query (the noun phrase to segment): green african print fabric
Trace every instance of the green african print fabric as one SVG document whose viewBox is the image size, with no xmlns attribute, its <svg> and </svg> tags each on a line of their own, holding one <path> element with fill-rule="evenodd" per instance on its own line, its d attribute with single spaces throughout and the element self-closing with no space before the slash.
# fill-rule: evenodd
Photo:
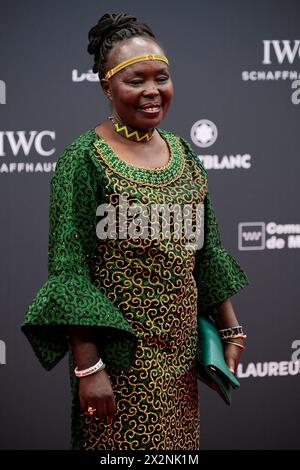
<svg viewBox="0 0 300 470">
<path fill-rule="evenodd" d="M 250 282 L 247 276 L 236 261 L 222 246 L 218 227 L 208 190 L 206 171 L 188 143 L 170 132 L 158 130 L 170 149 L 170 160 L 164 167 L 155 169 L 136 168 L 122 161 L 104 141 L 91 129 L 75 140 L 66 150 L 59 160 L 51 184 L 49 252 L 49 278 L 39 291 L 29 307 L 22 328 L 43 366 L 50 370 L 69 351 L 70 374 L 72 394 L 72 448 L 92 450 L 198 450 L 200 443 L 200 415 L 197 384 L 196 360 L 197 338 L 197 316 L 236 293 Z M 92 416 L 87 416 L 80 408 L 78 393 L 78 380 L 74 375 L 74 357 L 69 347 L 66 327 L 71 324 L 92 326 L 97 329 L 100 354 L 106 364 L 117 402 L 117 413 L 112 425 L 103 423 Z M 103 239 L 95 234 L 100 222 L 95 211 L 100 204 L 106 204 L 120 214 L 120 194 L 126 199 L 133 223 L 135 206 L 142 206 L 147 213 L 155 206 L 162 204 L 166 207 L 192 207 L 193 221 L 197 205 L 204 206 L 204 246 L 195 251 L 191 249 L 186 236 L 176 237 L 179 220 L 178 214 L 166 211 L 157 219 L 154 215 L 146 237 L 120 237 L 121 221 L 111 225 L 120 236 Z M 152 237 L 152 224 L 153 220 L 173 229 L 163 238 Z"/>
</svg>

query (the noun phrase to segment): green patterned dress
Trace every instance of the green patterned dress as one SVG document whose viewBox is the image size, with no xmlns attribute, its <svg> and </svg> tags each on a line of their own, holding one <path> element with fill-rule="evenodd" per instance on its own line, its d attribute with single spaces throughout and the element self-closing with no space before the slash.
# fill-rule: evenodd
<svg viewBox="0 0 300 470">
<path fill-rule="evenodd" d="M 137 168 L 124 162 L 113 151 L 110 146 L 91 129 L 80 136 L 67 148 L 59 159 L 51 183 L 49 248 L 48 257 L 49 278 L 39 290 L 28 309 L 22 327 L 44 369 L 50 370 L 69 352 L 72 405 L 72 449 L 96 450 L 198 450 L 200 445 L 200 417 L 197 384 L 197 316 L 210 310 L 217 303 L 229 298 L 249 283 L 248 277 L 235 260 L 222 246 L 217 223 L 208 190 L 206 170 L 188 143 L 173 133 L 158 129 L 170 150 L 170 161 L 163 167 L 152 169 Z M 190 206 L 194 209 L 200 203 L 204 208 L 204 245 L 196 250 L 187 249 L 186 238 L 174 237 L 175 230 L 166 237 L 112 237 L 105 240 L 97 236 L 96 227 L 100 220 L 96 213 L 97 206 L 106 203 L 119 210 L 119 195 L 125 196 L 129 207 L 142 204 L 146 209 L 155 204 Z M 91 326 L 95 328 L 100 355 L 106 364 L 117 402 L 117 414 L 111 425 L 86 415 L 80 408 L 78 393 L 78 380 L 74 375 L 74 358 L 69 346 L 67 325 Z M 171 213 L 171 227 L 175 228 L 177 217 Z M 117 221 L 117 229 L 122 225 Z"/>
</svg>

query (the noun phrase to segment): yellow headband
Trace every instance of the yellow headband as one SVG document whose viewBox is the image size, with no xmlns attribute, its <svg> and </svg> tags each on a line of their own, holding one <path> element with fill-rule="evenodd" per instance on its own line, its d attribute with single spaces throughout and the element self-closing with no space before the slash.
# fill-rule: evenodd
<svg viewBox="0 0 300 470">
<path fill-rule="evenodd" d="M 112 76 L 123 69 L 128 66 L 142 61 L 149 60 L 159 60 L 165 62 L 166 64 L 170 64 L 168 60 L 165 56 L 161 55 L 142 55 L 140 56 L 134 57 L 125 61 L 122 62 L 113 68 L 108 71 L 105 76 L 105 79 L 111 78 Z"/>
</svg>

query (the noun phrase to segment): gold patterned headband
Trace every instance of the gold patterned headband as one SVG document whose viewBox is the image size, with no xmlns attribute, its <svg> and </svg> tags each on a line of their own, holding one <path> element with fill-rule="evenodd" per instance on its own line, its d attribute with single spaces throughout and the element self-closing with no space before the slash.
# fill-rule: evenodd
<svg viewBox="0 0 300 470">
<path fill-rule="evenodd" d="M 108 71 L 105 76 L 105 79 L 111 78 L 112 76 L 123 69 L 128 66 L 142 61 L 149 60 L 159 60 L 164 62 L 169 65 L 169 62 L 167 58 L 163 55 L 155 55 L 147 54 L 149 55 L 145 55 L 137 56 L 122 62 L 113 68 Z"/>
</svg>

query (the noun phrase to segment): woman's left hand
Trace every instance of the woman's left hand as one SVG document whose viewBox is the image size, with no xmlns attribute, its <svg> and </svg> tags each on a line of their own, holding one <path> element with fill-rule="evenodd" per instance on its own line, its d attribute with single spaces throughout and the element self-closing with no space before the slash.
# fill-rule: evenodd
<svg viewBox="0 0 300 470">
<path fill-rule="evenodd" d="M 224 347 L 225 345 L 225 352 L 224 350 L 225 360 L 229 368 L 233 374 L 236 374 L 238 365 L 240 361 L 243 352 L 242 348 L 233 344 L 225 342 Z M 242 345 L 243 341 L 232 340 L 235 342 Z"/>
</svg>

